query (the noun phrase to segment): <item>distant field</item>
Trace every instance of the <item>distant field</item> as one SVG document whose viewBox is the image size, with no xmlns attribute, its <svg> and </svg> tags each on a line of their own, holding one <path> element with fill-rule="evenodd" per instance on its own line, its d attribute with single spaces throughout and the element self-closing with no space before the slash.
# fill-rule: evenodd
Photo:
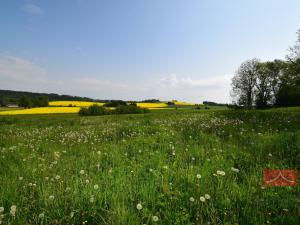
<svg viewBox="0 0 300 225">
<path fill-rule="evenodd" d="M 299 224 L 299 203 L 300 187 L 263 187 L 263 170 L 267 168 L 290 169 L 299 169 L 300 143 L 300 110 L 271 110 L 234 111 L 230 110 L 199 110 L 173 109 L 152 111 L 148 114 L 138 115 L 117 115 L 86 117 L 68 114 L 54 115 L 32 115 L 0 116 L 0 207 L 4 207 L 0 221 L 5 224 L 185 224 Z M 10 214 L 11 205 L 16 205 L 16 217 Z"/>
</svg>

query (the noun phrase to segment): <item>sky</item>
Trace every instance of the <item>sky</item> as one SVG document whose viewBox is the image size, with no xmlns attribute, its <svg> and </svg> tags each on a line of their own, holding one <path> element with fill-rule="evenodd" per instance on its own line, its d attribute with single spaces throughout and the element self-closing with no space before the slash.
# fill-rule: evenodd
<svg viewBox="0 0 300 225">
<path fill-rule="evenodd" d="M 296 42 L 296 32 L 300 27 L 300 0 L 124 0 L 0 0 L 0 89 L 66 94 L 104 99 L 140 100 L 147 99 L 176 100 L 200 103 L 205 100 L 226 103 L 230 102 L 230 85 L 232 76 L 243 61 L 256 57 L 263 61 L 277 59 L 284 59 L 288 48 Z"/>
</svg>

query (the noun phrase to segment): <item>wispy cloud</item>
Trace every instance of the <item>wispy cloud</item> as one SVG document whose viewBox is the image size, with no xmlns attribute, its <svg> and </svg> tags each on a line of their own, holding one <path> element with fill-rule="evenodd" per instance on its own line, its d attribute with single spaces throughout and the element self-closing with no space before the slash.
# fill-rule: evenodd
<svg viewBox="0 0 300 225">
<path fill-rule="evenodd" d="M 189 77 L 180 76 L 173 74 L 164 76 L 159 79 L 146 82 L 139 81 L 127 83 L 117 82 L 102 79 L 97 76 L 93 76 L 83 75 L 78 77 L 58 78 L 43 68 L 25 59 L 18 57 L 6 55 L 0 55 L 0 89 L 22 90 L 26 91 L 53 92 L 63 94 L 77 95 L 103 99 L 144 100 L 142 99 L 157 98 L 163 100 L 170 100 L 174 99 L 194 102 L 199 103 L 204 100 L 208 100 L 220 102 L 229 102 L 229 97 L 230 81 L 231 75 L 217 76 L 201 79 L 193 79 Z"/>
<path fill-rule="evenodd" d="M 21 7 L 23 11 L 29 14 L 34 15 L 43 15 L 44 13 L 43 9 L 40 7 L 34 4 L 30 3 L 26 4 L 25 4 Z"/>
</svg>

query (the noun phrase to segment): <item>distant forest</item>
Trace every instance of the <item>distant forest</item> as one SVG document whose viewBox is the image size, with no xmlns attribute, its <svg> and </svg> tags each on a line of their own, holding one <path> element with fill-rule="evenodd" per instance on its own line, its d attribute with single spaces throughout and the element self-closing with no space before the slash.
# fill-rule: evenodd
<svg viewBox="0 0 300 225">
<path fill-rule="evenodd" d="M 67 95 L 62 95 L 51 93 L 40 93 L 28 92 L 20 91 L 4 90 L 0 90 L 0 106 L 2 106 L 12 104 L 19 104 L 21 99 L 23 98 L 35 100 L 36 99 L 46 99 L 49 101 L 64 101 L 62 100 L 69 101 L 98 101 L 100 100 L 91 99 L 91 98 L 75 96 Z"/>
</svg>

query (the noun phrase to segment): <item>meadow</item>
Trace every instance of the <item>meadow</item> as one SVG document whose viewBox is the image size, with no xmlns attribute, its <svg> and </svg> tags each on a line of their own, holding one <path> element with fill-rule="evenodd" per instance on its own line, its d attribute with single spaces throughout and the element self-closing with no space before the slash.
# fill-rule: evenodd
<svg viewBox="0 0 300 225">
<path fill-rule="evenodd" d="M 300 224 L 300 186 L 286 187 L 263 187 L 263 170 L 267 168 L 288 169 L 299 169 L 300 161 L 300 108 L 294 108 L 276 110 L 252 110 L 248 111 L 236 110 L 157 110 L 141 115 L 117 115 L 86 117 L 66 114 L 60 115 L 30 115 L 0 116 L 0 224 L 165 224 Z"/>
</svg>

